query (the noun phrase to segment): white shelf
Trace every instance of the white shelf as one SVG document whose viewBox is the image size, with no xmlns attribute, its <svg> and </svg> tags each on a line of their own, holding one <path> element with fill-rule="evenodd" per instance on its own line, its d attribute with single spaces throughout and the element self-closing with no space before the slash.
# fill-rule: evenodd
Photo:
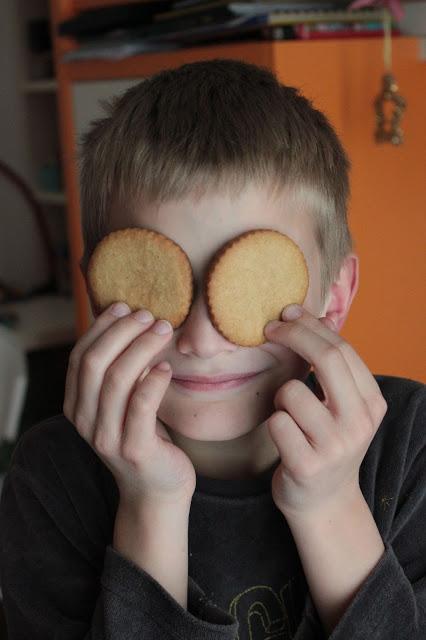
<svg viewBox="0 0 426 640">
<path fill-rule="evenodd" d="M 52 192 L 40 190 L 34 190 L 34 195 L 36 199 L 40 202 L 44 204 L 65 205 L 67 201 L 65 192 Z"/>
<path fill-rule="evenodd" d="M 22 83 L 21 88 L 24 93 L 56 93 L 58 86 L 58 81 L 54 78 L 46 78 L 48 79 L 32 80 Z"/>
<path fill-rule="evenodd" d="M 18 313 L 19 321 L 12 329 L 25 350 L 30 351 L 64 345 L 73 343 L 76 339 L 75 318 L 75 308 L 74 299 L 64 296 L 49 294 L 44 294 L 27 300 L 0 304 L 0 310 Z"/>
</svg>

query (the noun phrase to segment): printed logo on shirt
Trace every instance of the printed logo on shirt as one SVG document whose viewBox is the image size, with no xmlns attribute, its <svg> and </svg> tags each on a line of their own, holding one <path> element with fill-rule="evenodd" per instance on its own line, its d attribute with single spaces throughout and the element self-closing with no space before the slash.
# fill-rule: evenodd
<svg viewBox="0 0 426 640">
<path fill-rule="evenodd" d="M 279 594 L 270 587 L 265 585 L 259 585 L 248 588 L 236 596 L 231 602 L 229 608 L 229 613 L 237 619 L 239 624 L 239 629 L 235 640 L 291 640 L 295 634 L 296 626 L 292 613 L 294 609 L 294 601 L 292 589 L 293 577 L 281 588 Z"/>
</svg>

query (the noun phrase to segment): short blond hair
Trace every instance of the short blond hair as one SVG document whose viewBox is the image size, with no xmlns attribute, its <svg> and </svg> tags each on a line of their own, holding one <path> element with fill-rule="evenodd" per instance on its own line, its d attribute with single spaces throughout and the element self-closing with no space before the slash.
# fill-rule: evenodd
<svg viewBox="0 0 426 640">
<path fill-rule="evenodd" d="M 321 258 L 321 295 L 323 303 L 329 288 L 338 275 L 344 259 L 354 248 L 347 218 L 350 161 L 338 137 L 326 116 L 295 88 L 281 84 L 268 68 L 232 59 L 216 59 L 192 63 L 156 73 L 108 101 L 100 101 L 108 116 L 91 122 L 91 128 L 82 135 L 79 159 L 80 167 L 82 229 L 84 252 L 80 264 L 84 275 L 94 247 L 109 231 L 109 218 L 113 207 L 118 211 L 130 211 L 137 205 L 180 199 L 193 192 L 203 192 L 211 188 L 239 192 L 250 179 L 280 192 L 286 187 L 309 212 L 313 219 L 315 237 Z"/>
</svg>

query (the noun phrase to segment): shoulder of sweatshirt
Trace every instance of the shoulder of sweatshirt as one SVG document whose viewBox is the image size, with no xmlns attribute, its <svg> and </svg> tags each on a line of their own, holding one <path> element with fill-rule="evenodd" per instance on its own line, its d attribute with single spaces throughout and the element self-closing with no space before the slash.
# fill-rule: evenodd
<svg viewBox="0 0 426 640">
<path fill-rule="evenodd" d="M 383 375 L 374 375 L 376 380 L 387 403 L 387 411 L 372 443 L 376 440 L 379 446 L 384 445 L 384 440 L 395 440 L 397 445 L 402 447 L 409 442 L 412 449 L 419 450 L 425 445 L 426 433 L 424 427 L 426 416 L 426 385 L 420 381 L 402 377 Z"/>
<path fill-rule="evenodd" d="M 421 382 L 402 377 L 375 375 L 376 380 L 387 403 L 387 411 L 373 438 L 361 464 L 359 475 L 360 487 L 384 539 L 392 539 L 398 528 L 395 524 L 395 519 L 398 514 L 408 522 L 413 512 L 424 499 L 424 484 L 426 480 L 426 431 L 425 427 L 426 417 L 426 385 Z"/>
<path fill-rule="evenodd" d="M 64 414 L 58 414 L 51 417 L 44 419 L 27 429 L 20 437 L 11 456 L 10 469 L 14 469 L 15 465 L 26 471 L 48 471 L 47 467 L 53 465 L 61 469 L 65 465 L 64 472 L 71 463 L 76 471 L 82 469 L 85 465 L 100 467 L 105 467 L 96 453 L 78 432 L 74 425 L 68 420 Z"/>
<path fill-rule="evenodd" d="M 34 509 L 42 509 L 71 543 L 91 564 L 96 557 L 98 565 L 103 562 L 104 546 L 110 542 L 113 523 L 119 499 L 119 493 L 113 475 L 91 447 L 80 435 L 72 423 L 61 413 L 38 422 L 22 434 L 14 450 L 4 482 L 0 510 L 5 508 L 12 494 L 18 496 L 21 507 L 29 513 Z"/>
<path fill-rule="evenodd" d="M 114 515 L 118 503 L 119 493 L 113 474 L 64 414 L 58 414 L 37 423 L 24 432 L 19 439 L 12 454 L 7 475 L 12 477 L 6 480 L 11 483 L 13 476 L 22 478 L 38 498 L 48 493 L 57 500 L 58 504 L 62 504 L 61 511 L 72 511 L 79 504 L 84 518 L 94 519 L 104 517 L 106 526 Z M 64 495 L 66 495 L 69 508 L 64 504 Z M 54 506 L 49 499 L 49 507 Z"/>
</svg>

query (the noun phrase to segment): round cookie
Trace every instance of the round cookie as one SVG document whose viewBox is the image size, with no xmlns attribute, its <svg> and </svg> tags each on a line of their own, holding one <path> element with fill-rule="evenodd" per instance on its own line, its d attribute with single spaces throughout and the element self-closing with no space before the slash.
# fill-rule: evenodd
<svg viewBox="0 0 426 640">
<path fill-rule="evenodd" d="M 179 245 L 164 235 L 147 229 L 129 228 L 112 232 L 101 240 L 96 247 L 89 261 L 87 275 L 88 291 L 96 313 L 100 313 L 114 302 L 121 301 L 126 302 L 132 311 L 142 308 L 149 309 L 156 319 L 167 319 L 175 329 L 183 323 L 189 312 L 193 297 L 193 277 L 192 268 L 187 255 Z"/>
<path fill-rule="evenodd" d="M 283 308 L 292 303 L 303 304 L 309 285 L 309 272 L 303 253 L 296 243 L 286 235 L 271 229 L 254 229 L 246 232 L 226 243 L 217 253 L 210 264 L 205 281 L 205 295 L 207 306 L 211 320 L 216 329 L 229 341 L 242 346 L 257 346 L 268 341 L 263 333 L 265 325 L 272 320 L 280 320 Z"/>
</svg>

